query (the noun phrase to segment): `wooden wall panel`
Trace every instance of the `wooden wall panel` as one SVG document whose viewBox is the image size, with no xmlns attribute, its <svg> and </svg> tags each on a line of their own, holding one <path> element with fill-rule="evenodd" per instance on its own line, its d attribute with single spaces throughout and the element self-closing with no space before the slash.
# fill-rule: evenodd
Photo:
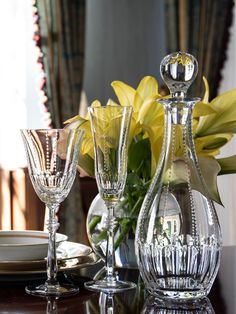
<svg viewBox="0 0 236 314">
<path fill-rule="evenodd" d="M 26 198 L 26 202 L 25 206 L 26 210 L 26 225 L 27 229 L 36 230 L 43 230 L 44 225 L 45 207 L 44 203 L 40 201 L 40 200 L 35 192 L 29 177 L 27 169 L 24 169 L 25 177 Z"/>
<path fill-rule="evenodd" d="M 10 183 L 10 172 L 6 170 L 0 169 L 0 229 L 5 230 L 10 230 L 11 228 L 11 200 Z"/>
<path fill-rule="evenodd" d="M 0 169 L 0 230 L 43 230 L 44 222 L 44 217 L 45 213 L 44 204 L 40 201 L 33 188 L 28 173 L 27 169 L 19 169 L 11 171 Z"/>
</svg>

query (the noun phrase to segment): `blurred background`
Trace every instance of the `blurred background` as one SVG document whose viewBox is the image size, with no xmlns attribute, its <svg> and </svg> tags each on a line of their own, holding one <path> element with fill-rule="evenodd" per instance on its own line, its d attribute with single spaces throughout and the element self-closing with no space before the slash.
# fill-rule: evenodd
<svg viewBox="0 0 236 314">
<path fill-rule="evenodd" d="M 115 80 L 121 80 L 136 88 L 140 80 L 148 74 L 156 77 L 160 86 L 164 88 L 159 71 L 160 60 L 167 54 L 181 49 L 193 54 L 199 62 L 199 73 L 190 94 L 202 97 L 204 92 L 202 80 L 203 74 L 208 79 L 211 99 L 220 93 L 236 87 L 236 8 L 233 0 L 195 0 L 191 1 L 183 0 L 98 0 L 10 0 L 0 0 L 0 36 L 2 43 L 0 53 L 0 91 L 1 95 L 0 116 L 0 230 L 44 229 L 44 207 L 35 194 L 28 177 L 22 141 L 19 134 L 20 128 L 62 127 L 65 120 L 79 113 L 85 115 L 87 106 L 95 99 L 99 99 L 104 105 L 110 96 L 115 100 L 110 84 Z M 91 201 L 98 192 L 93 178 L 81 178 L 77 176 L 76 181 L 68 197 L 61 207 L 59 215 L 60 231 L 66 233 L 72 241 L 87 242 L 85 226 L 86 215 Z M 234 226 L 236 219 L 236 175 L 229 175 L 218 178 L 219 188 L 224 207 L 216 206 L 222 228 L 224 245 L 236 245 L 236 232 Z M 222 157 L 236 154 L 235 138 L 222 150 Z"/>
</svg>

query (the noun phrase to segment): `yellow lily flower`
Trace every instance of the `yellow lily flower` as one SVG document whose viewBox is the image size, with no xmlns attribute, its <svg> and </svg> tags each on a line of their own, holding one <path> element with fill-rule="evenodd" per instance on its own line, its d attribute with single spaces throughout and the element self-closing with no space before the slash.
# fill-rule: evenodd
<svg viewBox="0 0 236 314">
<path fill-rule="evenodd" d="M 220 133 L 236 133 L 236 89 L 232 89 L 234 90 L 229 91 L 218 96 L 210 102 L 210 105 L 215 112 L 213 114 L 201 117 L 196 131 L 197 136 L 202 136 Z"/>
<path fill-rule="evenodd" d="M 164 124 L 163 123 L 164 113 L 163 108 L 159 103 L 158 105 L 157 99 L 162 97 L 158 92 L 158 84 L 155 78 L 150 76 L 145 76 L 141 81 L 138 86 L 136 90 L 127 84 L 120 81 L 114 81 L 111 85 L 121 105 L 127 105 L 127 103 L 133 107 L 133 114 L 131 126 L 131 139 L 135 136 L 144 133 L 144 138 L 147 136 L 150 140 L 152 156 L 151 168 L 153 173 L 160 155 L 160 146 L 158 143 L 162 140 Z"/>
<path fill-rule="evenodd" d="M 94 153 L 92 135 L 89 120 L 83 118 L 78 115 L 64 122 L 66 124 L 65 129 L 83 129 L 84 131 L 83 140 L 81 144 L 79 157 L 78 160 L 78 169 L 80 173 L 80 176 L 94 176 Z"/>
<path fill-rule="evenodd" d="M 158 101 L 159 98 L 163 98 L 158 91 L 158 84 L 155 78 L 151 76 L 145 76 L 140 82 L 136 90 L 126 83 L 119 81 L 113 81 L 111 85 L 118 99 L 118 103 L 109 98 L 106 106 L 132 106 L 133 110 L 130 129 L 129 140 L 129 144 L 132 152 L 140 150 L 142 146 L 147 150 L 150 150 L 150 154 L 145 156 L 150 156 L 150 177 L 154 174 L 159 158 L 162 147 L 164 128 L 164 108 Z M 214 165 L 215 175 L 219 172 L 219 162 L 221 167 L 221 173 L 224 173 L 223 167 L 232 169 L 232 159 L 217 162 L 215 156 L 219 154 L 221 147 L 231 140 L 234 133 L 236 133 L 236 89 L 232 90 L 217 97 L 209 103 L 209 88 L 207 80 L 204 76 L 205 92 L 203 99 L 194 106 L 193 113 L 193 119 L 192 123 L 194 139 L 197 154 L 200 156 L 204 169 L 204 163 L 209 163 Z M 94 155 L 92 135 L 88 113 L 85 118 L 77 116 L 67 121 L 67 127 L 84 129 L 84 139 L 81 148 L 81 152 L 79 160 L 80 166 L 86 168 L 85 171 L 92 176 L 93 172 L 93 163 Z M 103 128 L 103 133 L 113 139 L 117 136 L 111 132 L 109 125 L 115 120 L 110 116 L 101 115 L 98 119 L 99 127 Z M 137 161 L 132 157 L 133 166 L 130 168 L 140 170 Z M 90 106 L 97 107 L 103 106 L 97 99 Z M 175 152 L 177 157 L 182 152 Z M 180 138 L 182 130 L 178 130 Z M 133 146 L 139 143 L 137 149 Z M 142 159 L 139 166 L 142 167 Z M 145 165 L 149 164 L 146 161 Z"/>
</svg>

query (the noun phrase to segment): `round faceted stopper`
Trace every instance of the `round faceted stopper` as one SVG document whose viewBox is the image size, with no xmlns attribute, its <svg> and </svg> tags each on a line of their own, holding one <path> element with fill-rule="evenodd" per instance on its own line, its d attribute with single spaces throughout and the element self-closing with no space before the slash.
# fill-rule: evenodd
<svg viewBox="0 0 236 314">
<path fill-rule="evenodd" d="M 183 52 L 176 52 L 166 56 L 162 61 L 160 67 L 161 76 L 168 87 L 173 97 L 185 97 L 188 89 L 194 80 L 197 74 L 198 70 L 198 64 L 196 59 L 190 54 Z"/>
</svg>

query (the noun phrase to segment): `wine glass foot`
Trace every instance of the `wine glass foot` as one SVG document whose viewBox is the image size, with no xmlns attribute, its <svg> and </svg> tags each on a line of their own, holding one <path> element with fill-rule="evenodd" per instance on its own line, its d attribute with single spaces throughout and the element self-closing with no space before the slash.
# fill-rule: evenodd
<svg viewBox="0 0 236 314">
<path fill-rule="evenodd" d="M 136 288 L 136 284 L 132 282 L 124 281 L 117 280 L 113 282 L 110 282 L 105 279 L 101 280 L 91 281 L 85 283 L 84 285 L 86 289 L 93 291 L 109 293 L 118 293 Z"/>
<path fill-rule="evenodd" d="M 26 293 L 36 296 L 45 297 L 64 297 L 74 295 L 78 293 L 79 292 L 79 288 L 71 284 L 64 284 L 53 287 L 48 288 L 48 286 L 44 284 L 40 285 L 31 285 L 26 287 L 25 289 Z"/>
</svg>

